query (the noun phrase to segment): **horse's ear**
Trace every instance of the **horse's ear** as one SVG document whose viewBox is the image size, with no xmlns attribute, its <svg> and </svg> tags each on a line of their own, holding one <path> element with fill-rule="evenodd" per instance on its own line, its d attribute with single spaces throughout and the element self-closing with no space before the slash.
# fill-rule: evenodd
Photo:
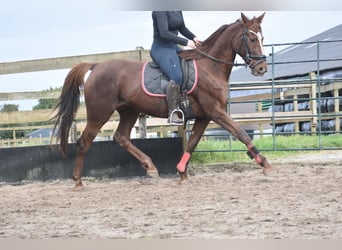
<svg viewBox="0 0 342 250">
<path fill-rule="evenodd" d="M 242 21 L 246 26 L 248 24 L 250 20 L 241 12 L 241 17 Z"/>
<path fill-rule="evenodd" d="M 257 22 L 260 24 L 262 21 L 266 13 L 264 12 L 262 15 L 257 18 Z"/>
</svg>

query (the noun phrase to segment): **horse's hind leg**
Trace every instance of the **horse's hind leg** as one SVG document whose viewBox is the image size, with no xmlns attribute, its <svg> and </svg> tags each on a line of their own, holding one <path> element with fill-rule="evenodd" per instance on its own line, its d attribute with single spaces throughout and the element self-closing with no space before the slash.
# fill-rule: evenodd
<svg viewBox="0 0 342 250">
<path fill-rule="evenodd" d="M 98 133 L 100 129 L 104 123 L 96 124 L 94 124 L 87 122 L 87 124 L 79 139 L 77 141 L 77 146 L 75 164 L 73 172 L 73 180 L 74 178 L 76 188 L 82 187 L 83 185 L 81 179 L 85 156 L 91 145 L 94 139 Z"/>
<path fill-rule="evenodd" d="M 141 164 L 147 171 L 147 175 L 154 177 L 159 177 L 158 171 L 156 167 L 153 163 L 150 157 L 149 157 L 132 144 L 130 138 L 130 134 L 133 127 L 140 113 L 128 107 L 126 107 L 119 110 L 118 111 L 120 115 L 120 120 L 119 125 L 114 135 L 114 139 L 119 145 L 125 149 L 137 159 L 138 159 Z"/>
</svg>

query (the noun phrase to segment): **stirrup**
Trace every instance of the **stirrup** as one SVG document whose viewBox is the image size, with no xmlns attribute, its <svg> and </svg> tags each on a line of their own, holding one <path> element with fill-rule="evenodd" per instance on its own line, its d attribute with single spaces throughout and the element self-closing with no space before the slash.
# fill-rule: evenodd
<svg viewBox="0 0 342 250">
<path fill-rule="evenodd" d="M 170 113 L 169 118 L 169 120 L 168 118 L 170 124 L 173 125 L 175 125 L 179 126 L 184 124 L 184 114 L 182 110 L 178 108 L 176 109 L 175 109 Z M 182 120 L 180 121 L 176 121 L 178 122 L 172 121 L 172 118 L 174 114 L 178 116 L 177 112 L 178 113 L 179 111 L 181 114 L 181 118 L 178 118 Z"/>
</svg>

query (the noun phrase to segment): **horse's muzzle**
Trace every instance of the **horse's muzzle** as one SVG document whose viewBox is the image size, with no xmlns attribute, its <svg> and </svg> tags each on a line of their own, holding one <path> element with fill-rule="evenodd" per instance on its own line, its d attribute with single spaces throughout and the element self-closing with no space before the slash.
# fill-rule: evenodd
<svg viewBox="0 0 342 250">
<path fill-rule="evenodd" d="M 247 66 L 251 69 L 253 75 L 256 76 L 263 76 L 267 71 L 266 55 L 250 55 L 248 54 L 245 59 L 245 62 Z"/>
<path fill-rule="evenodd" d="M 253 75 L 256 76 L 263 76 L 267 71 L 267 64 L 265 60 L 258 60 L 256 61 L 252 60 L 252 62 L 249 66 Z"/>
</svg>

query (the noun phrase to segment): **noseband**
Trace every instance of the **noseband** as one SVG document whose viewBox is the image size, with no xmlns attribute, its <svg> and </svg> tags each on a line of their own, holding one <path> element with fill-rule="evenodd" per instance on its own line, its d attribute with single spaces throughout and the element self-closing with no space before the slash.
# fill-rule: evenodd
<svg viewBox="0 0 342 250">
<path fill-rule="evenodd" d="M 262 49 L 262 38 L 261 34 L 258 34 L 251 30 L 248 30 L 246 26 L 244 26 L 244 31 L 242 37 L 242 39 L 239 51 L 241 51 L 242 46 L 245 45 L 246 55 L 244 58 L 245 64 L 240 64 L 232 62 L 225 61 L 210 55 L 207 53 L 197 48 L 196 49 L 197 52 L 217 62 L 219 62 L 227 65 L 242 66 L 247 66 L 253 69 L 258 65 L 263 62 L 267 60 L 265 55 L 256 55 L 250 54 L 250 51 L 247 40 L 247 33 L 248 31 L 253 34 L 257 36 L 259 42 Z M 257 60 L 256 62 L 254 61 Z"/>
</svg>

